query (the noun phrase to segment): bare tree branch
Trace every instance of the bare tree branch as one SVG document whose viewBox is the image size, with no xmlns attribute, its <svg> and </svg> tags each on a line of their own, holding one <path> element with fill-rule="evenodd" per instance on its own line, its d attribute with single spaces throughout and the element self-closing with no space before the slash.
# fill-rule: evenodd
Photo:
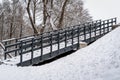
<svg viewBox="0 0 120 80">
<path fill-rule="evenodd" d="M 67 4 L 68 0 L 65 0 L 65 2 L 63 4 L 60 16 L 58 26 L 56 27 L 61 28 L 62 26 L 64 17 L 65 9 L 65 8 Z"/>
<path fill-rule="evenodd" d="M 33 20 L 30 12 L 30 6 L 31 0 L 28 0 L 27 9 L 26 7 L 28 15 L 33 29 L 34 30 L 34 34 L 37 35 L 38 33 L 37 29 L 36 28 Z"/>
</svg>

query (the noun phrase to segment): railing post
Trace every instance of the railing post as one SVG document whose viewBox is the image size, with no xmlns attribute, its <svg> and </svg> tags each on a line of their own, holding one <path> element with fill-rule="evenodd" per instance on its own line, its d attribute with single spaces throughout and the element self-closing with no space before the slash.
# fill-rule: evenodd
<svg viewBox="0 0 120 80">
<path fill-rule="evenodd" d="M 74 38 L 73 27 L 72 30 L 72 45 L 73 47 L 74 41 L 73 36 Z"/>
<path fill-rule="evenodd" d="M 26 45 L 26 41 L 24 44 Z M 25 50 L 27 50 L 26 47 Z"/>
<path fill-rule="evenodd" d="M 15 51 L 15 56 L 17 56 L 17 51 Z M 17 44 L 18 40 L 18 39 L 16 39 L 15 41 Z M 15 49 L 17 49 L 17 45 L 16 44 Z"/>
<path fill-rule="evenodd" d="M 8 59 L 7 58 L 7 53 L 6 55 L 7 47 L 6 49 L 7 42 L 5 42 L 5 46 L 4 55 L 4 60 Z"/>
<path fill-rule="evenodd" d="M 110 22 L 109 21 L 111 20 L 107 20 L 107 34 L 109 31 L 109 24 Z"/>
<path fill-rule="evenodd" d="M 67 31 L 65 29 L 65 49 L 67 46 Z"/>
<path fill-rule="evenodd" d="M 117 18 L 113 18 L 116 20 L 114 21 L 116 25 L 117 23 Z"/>
<path fill-rule="evenodd" d="M 103 35 L 105 35 L 105 21 L 103 21 Z"/>
<path fill-rule="evenodd" d="M 78 28 L 78 45 L 77 49 L 81 48 L 80 47 L 80 39 L 79 34 L 80 36 L 80 28 L 78 26 L 77 30 Z"/>
<path fill-rule="evenodd" d="M 22 45 L 23 47 L 23 42 L 21 40 L 20 45 L 20 50 L 21 48 L 20 53 L 20 65 L 22 66 L 23 57 L 22 52 L 23 54 L 23 49 Z"/>
<path fill-rule="evenodd" d="M 40 60 L 42 60 L 43 52 L 43 35 L 41 33 L 41 53 Z"/>
<path fill-rule="evenodd" d="M 32 38 L 31 43 L 32 41 L 31 46 L 31 65 L 33 62 L 33 55 L 34 43 L 34 38 Z"/>
<path fill-rule="evenodd" d="M 100 29 L 98 30 L 100 31 L 99 34 L 101 37 L 101 31 L 102 29 L 101 28 L 102 24 L 100 19 L 99 25 Z"/>
<path fill-rule="evenodd" d="M 6 52 L 7 50 L 5 46 L 4 55 L 4 59 L 5 61 L 7 57 Z"/>
<path fill-rule="evenodd" d="M 60 32 L 58 30 L 58 55 L 60 51 Z"/>
<path fill-rule="evenodd" d="M 86 26 L 84 24 L 84 41 L 86 41 Z"/>
<path fill-rule="evenodd" d="M 52 37 L 52 32 L 50 35 L 50 57 L 52 57 L 52 42 L 53 38 Z"/>
<path fill-rule="evenodd" d="M 96 28 L 98 28 L 98 24 L 97 21 L 94 25 L 95 30 L 94 33 L 95 34 L 94 38 L 96 41 Z"/>
<path fill-rule="evenodd" d="M 89 32 L 90 39 L 90 43 L 91 41 L 91 27 L 92 25 L 90 23 L 89 28 L 90 34 Z"/>
</svg>

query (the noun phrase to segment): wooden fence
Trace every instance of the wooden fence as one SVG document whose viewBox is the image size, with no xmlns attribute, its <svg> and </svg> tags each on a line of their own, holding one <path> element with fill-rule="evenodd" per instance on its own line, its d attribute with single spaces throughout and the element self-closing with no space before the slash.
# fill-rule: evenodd
<svg viewBox="0 0 120 80">
<path fill-rule="evenodd" d="M 41 34 L 36 37 L 33 36 L 19 39 L 13 39 L 11 43 L 11 40 L 7 41 L 3 41 L 4 47 L 5 45 L 4 54 L 4 58 L 5 60 L 11 57 L 11 55 L 15 57 L 18 56 L 19 56 L 20 60 L 19 58 L 20 62 L 16 65 L 21 66 L 26 66 L 40 63 L 41 62 L 55 57 L 64 53 L 75 49 L 79 49 L 80 47 L 80 42 L 85 42 L 89 44 L 93 42 L 104 35 L 112 30 L 112 26 L 116 24 L 116 18 L 112 18 L 112 19 L 105 20 L 103 21 L 99 20 L 78 25 L 62 29 L 54 31 L 48 32 Z M 28 60 L 24 60 L 24 57 L 22 56 L 29 53 L 30 57 Z M 36 51 L 39 50 L 39 56 L 38 54 L 35 58 L 34 53 Z M 48 53 L 44 53 L 46 48 L 49 48 L 47 52 Z M 58 49 L 53 49 L 56 47 Z"/>
</svg>

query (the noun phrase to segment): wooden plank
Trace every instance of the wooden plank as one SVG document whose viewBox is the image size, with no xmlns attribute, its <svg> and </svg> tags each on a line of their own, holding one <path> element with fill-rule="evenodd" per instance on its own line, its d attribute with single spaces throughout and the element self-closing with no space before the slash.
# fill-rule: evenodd
<svg viewBox="0 0 120 80">
<path fill-rule="evenodd" d="M 52 57 L 51 53 L 52 55 L 52 48 L 53 50 L 52 45 L 53 47 L 52 43 L 53 39 L 52 38 L 52 34 L 50 34 L 50 57 Z"/>
<path fill-rule="evenodd" d="M 22 52 L 23 52 L 22 46 L 23 44 L 21 40 L 20 47 L 21 45 L 20 56 L 20 65 L 22 65 L 23 61 L 23 56 Z"/>
<path fill-rule="evenodd" d="M 60 38 L 59 40 L 60 36 L 60 32 L 58 32 L 58 55 L 60 52 Z"/>
<path fill-rule="evenodd" d="M 42 60 L 43 54 L 43 42 L 42 44 L 43 40 L 43 37 L 41 35 L 41 53 L 40 60 Z"/>
<path fill-rule="evenodd" d="M 89 30 L 89 35 L 90 39 L 89 39 L 91 43 L 91 37 L 92 33 L 91 35 L 92 31 L 91 33 L 91 27 L 92 25 L 90 23 Z"/>
<path fill-rule="evenodd" d="M 33 54 L 34 42 L 34 38 L 32 38 L 31 50 L 31 65 L 33 62 Z"/>
<path fill-rule="evenodd" d="M 9 50 L 10 51 L 5 50 L 6 55 L 7 54 L 19 51 L 20 50 L 22 49 L 18 48 L 17 49 Z M 6 49 L 7 49 L 7 48 L 6 47 Z"/>
<path fill-rule="evenodd" d="M 42 60 L 39 59 L 39 57 L 35 57 L 35 58 L 33 58 L 33 63 L 31 64 L 31 60 L 27 60 L 27 61 L 22 62 L 22 64 L 18 63 L 17 66 L 29 66 L 34 64 L 37 64 L 46 60 L 48 60 L 51 59 L 57 56 L 64 54 L 66 52 L 73 50 L 73 48 L 77 48 L 78 44 L 75 44 L 73 46 L 68 46 L 68 47 L 66 47 L 66 51 L 64 50 L 65 48 L 62 48 L 62 49 L 61 48 L 59 54 L 58 54 L 58 50 L 57 51 L 53 51 L 52 54 L 51 53 L 52 57 L 49 56 L 50 53 L 46 54 L 42 56 Z M 72 47 L 74 47 L 72 48 Z"/>
<path fill-rule="evenodd" d="M 86 27 L 84 25 L 84 40 L 86 40 Z"/>
<path fill-rule="evenodd" d="M 80 35 L 79 37 L 80 33 L 80 28 L 78 26 L 78 45 L 77 49 L 81 48 L 80 47 L 79 42 L 80 44 Z"/>
<path fill-rule="evenodd" d="M 15 52 L 15 56 L 17 56 L 17 51 L 18 53 L 17 49 Z M 18 40 L 18 39 L 16 39 L 15 41 L 17 44 Z M 15 48 L 16 50 L 18 46 L 16 44 Z"/>
<path fill-rule="evenodd" d="M 74 35 L 74 29 L 72 27 L 72 35 L 71 33 L 72 37 L 72 47 L 74 43 L 74 37 L 73 39 Z"/>
<path fill-rule="evenodd" d="M 5 44 L 5 46 L 6 48 L 13 47 L 21 44 L 20 43 L 20 42 L 16 43 L 10 44 Z"/>
<path fill-rule="evenodd" d="M 65 49 L 67 46 L 67 31 L 65 29 Z"/>
</svg>

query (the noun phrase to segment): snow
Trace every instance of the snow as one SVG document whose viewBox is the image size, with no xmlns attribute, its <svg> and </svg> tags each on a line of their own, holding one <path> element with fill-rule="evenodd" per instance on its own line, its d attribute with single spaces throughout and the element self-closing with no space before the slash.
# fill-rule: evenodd
<svg viewBox="0 0 120 80">
<path fill-rule="evenodd" d="M 55 61 L 51 63 L 45 65 L 39 66 L 19 67 L 15 66 L 1 65 L 0 68 L 0 80 L 119 80 L 120 78 L 120 40 L 120 34 L 119 36 L 120 31 L 120 27 L 119 27 L 108 34 L 103 37 L 99 39 L 95 42 L 87 47 L 81 49 L 70 55 Z"/>
</svg>

